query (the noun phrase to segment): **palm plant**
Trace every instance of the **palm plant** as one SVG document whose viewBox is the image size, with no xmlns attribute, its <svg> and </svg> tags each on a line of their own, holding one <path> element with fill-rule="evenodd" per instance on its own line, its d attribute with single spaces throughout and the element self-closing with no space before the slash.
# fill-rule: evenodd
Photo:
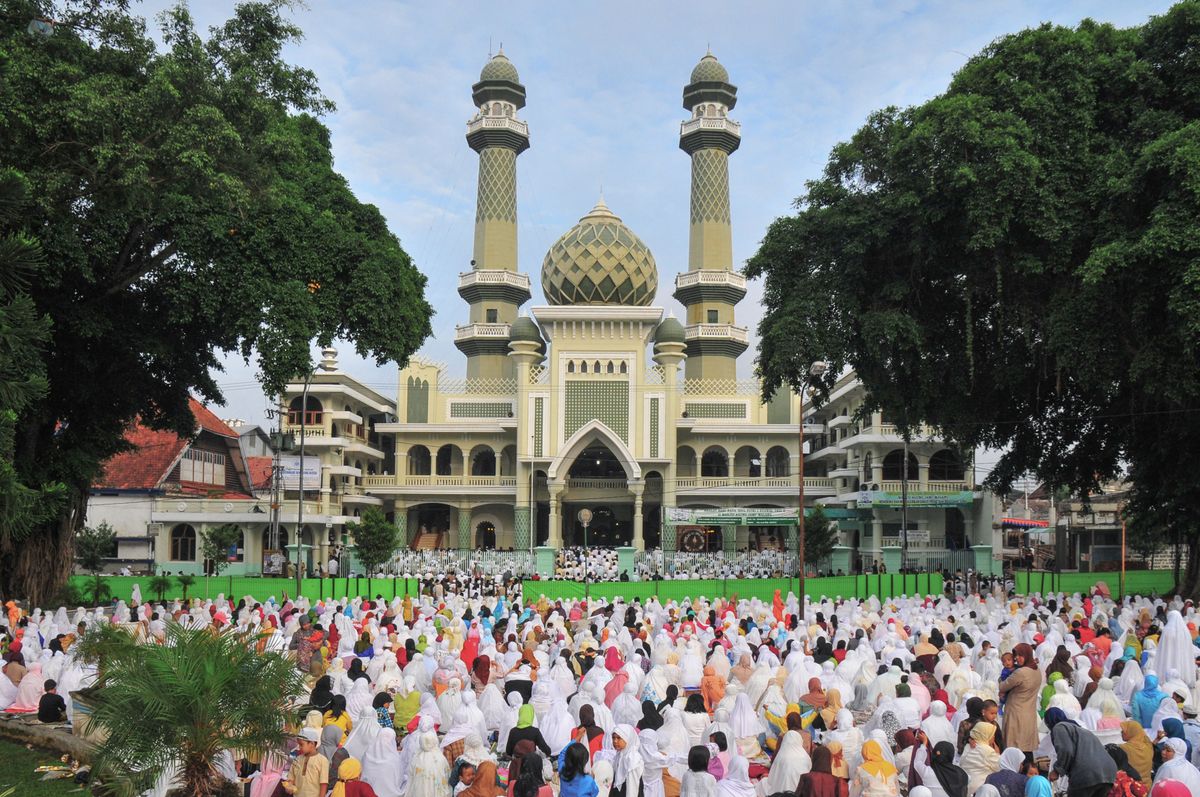
<svg viewBox="0 0 1200 797">
<path fill-rule="evenodd" d="M 257 653 L 254 639 L 231 628 L 220 634 L 208 629 L 189 629 L 172 622 L 166 629 L 166 645 L 138 645 L 127 630 L 111 627 L 93 636 L 90 632 L 79 644 L 82 660 L 104 664 L 93 691 L 91 723 L 108 737 L 95 748 L 93 769 L 98 777 L 120 795 L 137 795 L 165 776 L 172 778 L 172 794 L 181 797 L 216 797 L 228 787 L 213 767 L 217 757 L 226 750 L 258 755 L 283 746 L 294 699 L 304 693 L 304 682 L 291 660 L 277 653 Z"/>
<path fill-rule="evenodd" d="M 160 574 L 152 577 L 149 582 L 150 591 L 154 592 L 157 597 L 157 602 L 161 604 L 163 602 L 165 593 L 170 589 L 172 582 L 170 576 Z"/>
<path fill-rule="evenodd" d="M 177 577 L 177 579 L 183 591 L 183 600 L 187 601 L 188 592 L 189 588 L 195 583 L 195 576 L 187 574 L 182 574 Z"/>
</svg>

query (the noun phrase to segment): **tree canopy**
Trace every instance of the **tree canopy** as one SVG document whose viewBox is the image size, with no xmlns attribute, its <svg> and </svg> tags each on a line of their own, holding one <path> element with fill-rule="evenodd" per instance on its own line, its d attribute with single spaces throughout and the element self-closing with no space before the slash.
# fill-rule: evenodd
<svg viewBox="0 0 1200 797">
<path fill-rule="evenodd" d="M 809 362 L 823 358 L 833 365 L 815 384 L 820 402 L 847 367 L 853 367 L 869 392 L 871 405 L 908 427 L 927 422 L 967 450 L 983 446 L 1003 452 L 987 483 L 1002 492 L 1025 472 L 1084 496 L 1121 475 L 1132 479 L 1130 511 L 1154 518 L 1153 527 L 1194 544 L 1187 591 L 1197 589 L 1200 485 L 1189 466 L 1200 440 L 1200 8 L 1200 2 L 1187 0 L 1141 26 L 1124 30 L 1087 20 L 1074 29 L 1048 25 L 1003 37 L 969 60 L 943 94 L 917 107 L 878 110 L 849 140 L 834 147 L 822 176 L 807 183 L 795 215 L 774 221 L 746 273 L 766 278 L 758 364 L 769 394 L 784 383 L 803 390 Z"/>
<path fill-rule="evenodd" d="M 363 356 L 403 363 L 429 333 L 432 310 L 424 298 L 425 281 L 375 207 L 360 202 L 334 168 L 329 133 L 317 117 L 332 110 L 311 71 L 284 62 L 280 52 L 302 32 L 284 16 L 285 0 L 242 3 L 229 21 L 200 35 L 183 4 L 160 16 L 164 47 L 158 48 L 126 0 L 13 0 L 0 21 L 0 167 L 15 169 L 28 187 L 29 205 L 22 217 L 26 234 L 36 233 L 47 266 L 28 289 L 35 317 L 48 318 L 40 360 L 26 366 L 45 375 L 45 394 L 16 411 L 12 465 L 24 485 L 66 484 L 70 497 L 52 520 L 41 523 L 21 544 L 0 549 L 0 593 L 43 599 L 69 572 L 71 538 L 83 521 L 87 492 L 104 461 L 122 448 L 124 431 L 134 420 L 192 435 L 189 392 L 219 403 L 223 396 L 213 376 L 225 352 L 255 359 L 268 395 L 310 367 L 310 344 L 348 338 Z M 39 18 L 53 21 L 46 36 L 28 23 Z"/>
<path fill-rule="evenodd" d="M 398 527 L 389 521 L 378 507 L 370 507 L 363 512 L 359 522 L 348 524 L 347 529 L 354 543 L 354 553 L 368 576 L 374 575 L 386 563 L 391 560 L 396 550 L 402 543 Z"/>
</svg>

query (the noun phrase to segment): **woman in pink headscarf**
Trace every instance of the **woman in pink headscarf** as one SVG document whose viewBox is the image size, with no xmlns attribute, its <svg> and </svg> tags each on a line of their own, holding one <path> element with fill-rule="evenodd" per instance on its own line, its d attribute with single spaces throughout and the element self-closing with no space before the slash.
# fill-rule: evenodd
<svg viewBox="0 0 1200 797">
<path fill-rule="evenodd" d="M 605 687 L 605 703 L 610 709 L 617 697 L 621 695 L 629 678 L 629 674 L 624 668 L 624 664 L 616 647 L 610 647 L 606 652 L 604 668 L 612 674 L 612 678 Z"/>
<path fill-rule="evenodd" d="M 42 673 L 42 666 L 40 662 L 36 662 L 31 665 L 18 686 L 15 700 L 7 710 L 11 713 L 33 713 L 38 711 L 40 699 L 44 692 L 44 677 Z"/>
</svg>

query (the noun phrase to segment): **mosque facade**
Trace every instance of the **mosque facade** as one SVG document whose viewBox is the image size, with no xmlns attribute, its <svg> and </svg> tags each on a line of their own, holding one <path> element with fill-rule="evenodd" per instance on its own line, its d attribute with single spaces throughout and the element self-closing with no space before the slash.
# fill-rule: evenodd
<svg viewBox="0 0 1200 797">
<path fill-rule="evenodd" d="M 458 277 L 458 291 L 468 306 L 465 322 L 455 328 L 455 345 L 466 357 L 465 379 L 451 377 L 445 365 L 417 359 L 400 371 L 394 418 L 374 423 L 369 433 L 388 443 L 375 473 L 327 461 L 325 449 L 339 450 L 335 393 L 353 381 L 320 369 L 307 407 L 321 452 L 321 497 L 382 506 L 414 548 L 551 550 L 585 544 L 695 551 L 739 551 L 795 544 L 795 526 L 774 524 L 773 515 L 795 515 L 800 499 L 801 433 L 811 442 L 803 489 L 805 504 L 826 503 L 843 530 L 834 570 L 882 560 L 899 536 L 888 496 L 893 491 L 891 452 L 901 440 L 881 418 L 853 430 L 846 414 L 864 396 L 852 374 L 839 385 L 837 406 L 811 413 L 787 390 L 763 404 L 759 382 L 737 378 L 737 361 L 749 345 L 749 330 L 735 319 L 747 283 L 732 261 L 729 161 L 741 142 L 740 125 L 731 115 L 739 98 L 726 70 L 710 52 L 698 61 L 684 89 L 679 146 L 691 159 L 688 267 L 674 277 L 673 294 L 685 308 L 686 318 L 676 321 L 654 303 L 661 281 L 651 249 L 602 199 L 552 245 L 541 263 L 540 280 L 546 304 L 521 310 L 531 297 L 530 277 L 520 270 L 517 253 L 517 173 L 519 157 L 529 146 L 529 126 L 519 117 L 527 96 L 513 63 L 501 52 L 488 62 L 471 92 L 477 111 L 467 124 L 467 143 L 480 157 L 472 268 Z M 912 496 L 923 504 L 909 513 L 911 552 L 966 548 L 985 529 L 990 544 L 990 505 L 963 464 L 933 438 L 912 447 Z M 303 405 L 298 382 L 284 396 L 294 422 Z"/>
<path fill-rule="evenodd" d="M 853 420 L 865 394 L 852 373 L 840 381 L 831 403 L 815 412 L 786 389 L 764 404 L 758 380 L 738 379 L 737 360 L 749 346 L 749 332 L 735 317 L 747 283 L 733 263 L 728 169 L 741 141 L 741 125 L 731 116 L 739 98 L 726 70 L 710 52 L 697 63 L 684 90 L 679 146 L 691 161 L 688 262 L 671 286 L 686 315 L 676 320 L 654 303 L 662 282 L 651 248 L 602 199 L 544 253 L 539 276 L 546 304 L 529 308 L 532 279 L 518 267 L 517 188 L 519 156 L 530 147 L 530 130 L 521 116 L 527 93 L 512 62 L 501 52 L 488 61 L 471 93 L 477 111 L 467 124 L 466 143 L 479 157 L 472 268 L 458 276 L 458 292 L 468 307 L 453 339 L 466 360 L 464 378 L 452 377 L 445 365 L 415 358 L 400 371 L 395 399 L 370 389 L 339 369 L 335 351 L 327 350 L 311 376 L 290 383 L 281 398 L 282 432 L 293 456 L 303 435 L 305 456 L 294 468 L 306 474 L 302 501 L 296 474 L 283 478 L 279 533 L 268 539 L 261 476 L 251 497 L 221 496 L 213 506 L 169 494 L 154 499 L 152 532 L 158 553 L 177 551 L 174 532 L 186 521 L 194 534 L 215 522 L 246 522 L 241 567 L 253 572 L 272 552 L 302 544 L 311 568 L 346 541 L 345 527 L 370 506 L 379 508 L 398 526 L 409 549 L 526 551 L 543 571 L 563 546 L 582 545 L 689 552 L 795 551 L 797 506 L 823 504 L 842 529 L 829 571 L 886 563 L 894 573 L 901 548 L 921 565 L 943 563 L 945 553 L 991 544 L 991 497 L 977 490 L 969 467 L 932 436 L 910 445 L 908 536 L 898 532 L 895 457 L 902 444 L 894 427 L 875 414 L 867 421 Z M 198 564 L 162 558 L 171 571 Z M 801 436 L 808 441 L 807 463 L 801 455 Z"/>
</svg>

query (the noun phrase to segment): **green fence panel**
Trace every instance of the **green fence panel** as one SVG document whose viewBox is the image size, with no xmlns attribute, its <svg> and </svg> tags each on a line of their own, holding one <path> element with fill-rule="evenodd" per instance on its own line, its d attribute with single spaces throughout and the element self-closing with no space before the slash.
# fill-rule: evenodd
<svg viewBox="0 0 1200 797">
<path fill-rule="evenodd" d="M 673 580 L 638 582 L 603 582 L 590 584 L 590 595 L 608 600 L 616 597 L 645 599 L 653 595 L 664 601 L 681 601 L 697 598 L 736 597 L 771 602 L 777 589 L 784 598 L 799 587 L 797 579 L 729 579 L 725 580 Z M 941 576 L 936 574 L 883 574 L 866 576 L 847 576 L 806 579 L 805 588 L 811 600 L 879 596 L 886 599 L 904 594 L 911 595 L 928 591 L 940 595 L 944 586 Z M 526 581 L 522 585 L 527 600 L 534 601 L 543 595 L 550 600 L 584 598 L 585 586 L 582 582 L 564 581 Z"/>
<path fill-rule="evenodd" d="M 1091 592 L 1098 582 L 1104 582 L 1115 597 L 1120 595 L 1121 577 L 1119 572 L 1112 571 L 1085 573 L 1065 573 L 1057 574 L 1047 571 L 1016 571 L 1015 576 L 1016 591 L 1021 594 L 1057 592 L 1085 594 Z M 1174 589 L 1175 583 L 1174 572 L 1170 570 L 1126 570 L 1125 581 L 1125 593 L 1147 595 L 1168 593 Z"/>
</svg>

